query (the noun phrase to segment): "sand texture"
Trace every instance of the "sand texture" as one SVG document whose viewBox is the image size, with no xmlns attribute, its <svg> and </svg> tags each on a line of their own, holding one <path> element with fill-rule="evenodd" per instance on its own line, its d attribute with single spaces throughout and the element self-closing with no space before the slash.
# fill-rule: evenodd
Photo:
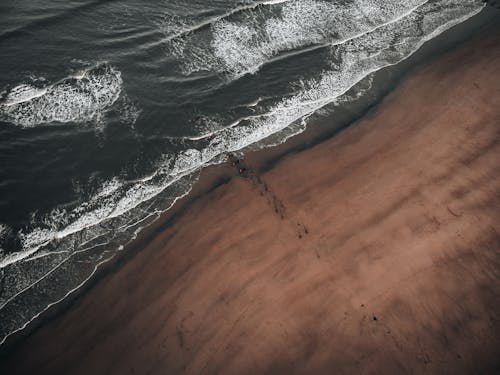
<svg viewBox="0 0 500 375">
<path fill-rule="evenodd" d="M 500 373 L 500 32 L 476 38 L 415 71 L 368 116 L 331 139 L 297 154 L 289 155 L 266 173 L 249 170 L 192 203 L 172 224 L 122 267 L 106 276 L 61 316 L 48 322 L 15 347 L 0 364 L 1 374 L 303 374 Z"/>
</svg>

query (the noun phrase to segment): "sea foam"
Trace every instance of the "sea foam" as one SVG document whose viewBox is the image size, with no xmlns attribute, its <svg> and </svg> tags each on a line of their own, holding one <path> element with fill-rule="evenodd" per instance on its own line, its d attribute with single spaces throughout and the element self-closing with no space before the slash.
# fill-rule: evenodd
<svg viewBox="0 0 500 375">
<path fill-rule="evenodd" d="M 15 254 L 6 255 L 0 260 L 3 288 L 0 297 L 0 335 L 3 339 L 20 329 L 49 306 L 78 288 L 93 274 L 98 266 L 112 257 L 130 237 L 153 220 L 190 189 L 201 167 L 221 161 L 221 156 L 230 151 L 238 151 L 281 132 L 343 96 L 355 85 L 380 69 L 397 63 L 411 55 L 428 40 L 479 12 L 482 7 L 479 1 L 444 0 L 444 1 L 387 2 L 387 7 L 374 7 L 373 2 L 361 2 L 352 10 L 354 18 L 366 21 L 357 25 L 330 23 L 339 29 L 314 30 L 310 33 L 316 42 L 326 40 L 331 66 L 317 78 L 304 81 L 299 92 L 270 106 L 263 112 L 220 127 L 220 129 L 196 140 L 192 147 L 176 155 L 166 155 L 158 162 L 155 172 L 146 178 L 132 181 L 117 177 L 101 184 L 100 190 L 88 200 L 71 209 L 57 209 L 36 221 L 18 235 L 23 249 Z M 281 16 L 268 19 L 265 28 L 258 31 L 253 18 L 235 23 L 224 20 L 213 28 L 212 42 L 206 52 L 218 58 L 210 61 L 215 69 L 249 71 L 266 60 L 253 60 L 247 67 L 223 58 L 225 52 L 217 50 L 221 36 L 237 46 L 244 48 L 265 47 L 259 56 L 269 56 L 291 46 L 299 46 L 306 42 L 301 32 L 307 27 L 327 27 L 332 20 L 320 18 L 328 11 L 320 7 L 334 7 L 336 3 L 313 1 L 296 2 L 291 1 L 282 4 Z M 2 109 L 29 103 L 29 109 L 58 85 L 76 84 L 64 81 L 45 88 L 49 92 L 41 93 L 28 87 L 19 88 L 3 102 Z M 307 6 L 322 10 L 316 13 L 320 19 L 313 25 L 304 25 L 297 13 L 311 11 Z M 107 108 L 120 91 L 110 90 L 116 94 L 105 95 L 94 103 L 93 108 Z M 274 36 L 274 45 L 270 47 L 260 40 L 262 34 Z M 287 26 L 291 36 L 278 35 L 280 22 Z M 228 35 L 227 26 L 243 32 L 237 37 Z M 116 75 L 103 81 L 117 82 Z M 220 35 L 216 34 L 220 28 L 226 30 Z M 63 283 L 66 288 L 52 288 Z M 304 20 L 311 16 L 302 13 Z M 66 99 L 67 94 L 57 94 Z M 249 37 L 258 34 L 259 38 Z"/>
<path fill-rule="evenodd" d="M 385 1 L 383 7 L 372 0 L 359 1 L 346 4 L 314 0 L 279 2 L 279 16 L 266 17 L 266 11 L 246 10 L 247 14 L 238 20 L 231 20 L 227 17 L 216 20 L 210 24 L 211 42 L 207 44 L 204 35 L 197 33 L 191 33 L 182 39 L 171 42 L 173 52 L 182 59 L 182 72 L 188 75 L 198 71 L 210 71 L 228 74 L 235 77 L 256 72 L 264 65 L 283 53 L 289 54 L 291 50 L 308 50 L 312 45 L 325 47 L 331 44 L 338 44 L 367 32 L 377 26 L 426 3 L 426 0 L 411 0 L 403 3 L 395 0 Z"/>
<path fill-rule="evenodd" d="M 119 98 L 123 90 L 123 81 L 120 71 L 114 67 L 107 64 L 99 64 L 53 83 L 40 87 L 36 87 L 32 85 L 23 83 L 13 88 L 0 103 L 0 119 L 7 122 L 26 128 L 44 124 L 63 123 L 100 123 L 107 110 L 111 108 Z"/>
</svg>

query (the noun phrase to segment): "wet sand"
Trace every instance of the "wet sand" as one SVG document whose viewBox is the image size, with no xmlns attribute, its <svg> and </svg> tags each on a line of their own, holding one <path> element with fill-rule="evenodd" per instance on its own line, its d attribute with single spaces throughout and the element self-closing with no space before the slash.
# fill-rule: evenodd
<svg viewBox="0 0 500 375">
<path fill-rule="evenodd" d="M 57 319 L 53 319 L 12 348 L 0 364 L 1 374 L 238 374 L 445 373 L 500 373 L 500 33 L 497 29 L 482 38 L 476 38 L 413 73 L 367 117 L 325 142 L 285 158 L 267 172 L 252 170 L 252 156 L 245 162 L 241 177 L 235 168 L 233 179 L 190 204 L 174 222 L 120 268 L 106 276 Z"/>
</svg>

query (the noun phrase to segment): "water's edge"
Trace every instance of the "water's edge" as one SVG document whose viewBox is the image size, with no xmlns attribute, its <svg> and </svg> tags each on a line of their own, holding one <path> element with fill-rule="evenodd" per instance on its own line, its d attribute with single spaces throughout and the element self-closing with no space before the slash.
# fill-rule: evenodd
<svg viewBox="0 0 500 375">
<path fill-rule="evenodd" d="M 371 114 L 383 101 L 386 96 L 416 69 L 420 68 L 428 62 L 445 53 L 459 44 L 476 36 L 480 33 L 489 30 L 494 23 L 493 19 L 498 16 L 498 12 L 486 7 L 482 12 L 460 24 L 455 26 L 429 41 L 410 57 L 393 66 L 384 68 L 376 73 L 374 81 L 381 86 L 381 91 L 373 102 L 360 104 L 361 108 L 357 108 L 357 112 L 345 115 L 340 122 L 337 117 L 332 121 L 332 115 L 320 115 L 308 125 L 307 130 L 291 138 L 286 142 L 275 147 L 248 152 L 246 157 L 256 171 L 263 172 L 269 170 L 285 157 L 321 143 L 334 136 L 339 132 Z M 0 358 L 5 355 L 16 346 L 22 344 L 23 340 L 28 337 L 51 320 L 56 319 L 74 305 L 81 302 L 83 297 L 98 283 L 102 281 L 129 261 L 160 233 L 170 226 L 195 202 L 205 195 L 231 180 L 235 172 L 226 165 L 218 165 L 204 168 L 199 179 L 188 194 L 177 201 L 173 207 L 162 214 L 160 218 L 141 231 L 136 238 L 121 253 L 110 261 L 99 266 L 97 271 L 79 288 L 73 291 L 63 300 L 51 306 L 30 322 L 21 330 L 9 336 L 0 347 Z M 338 122 L 336 127 L 324 126 L 330 122 Z"/>
</svg>

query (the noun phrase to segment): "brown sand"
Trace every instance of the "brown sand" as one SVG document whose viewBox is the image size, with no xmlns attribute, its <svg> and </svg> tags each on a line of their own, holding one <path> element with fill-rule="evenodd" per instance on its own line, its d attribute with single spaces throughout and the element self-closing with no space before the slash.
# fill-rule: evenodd
<svg viewBox="0 0 500 375">
<path fill-rule="evenodd" d="M 453 373 L 500 372 L 500 38 L 498 32 L 484 40 L 472 41 L 414 73 L 372 115 L 326 142 L 285 159 L 263 176 L 238 177 L 193 203 L 177 220 L 122 268 L 104 278 L 62 316 L 44 325 L 15 349 L 0 367 L 1 374 L 137 374 L 384 373 Z"/>
</svg>

